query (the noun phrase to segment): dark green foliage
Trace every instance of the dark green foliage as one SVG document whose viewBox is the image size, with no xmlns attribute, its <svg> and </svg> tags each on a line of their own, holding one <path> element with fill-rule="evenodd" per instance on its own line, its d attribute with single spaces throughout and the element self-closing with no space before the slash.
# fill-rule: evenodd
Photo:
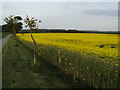
<svg viewBox="0 0 120 90">
<path fill-rule="evenodd" d="M 14 18 L 18 20 L 22 20 L 21 16 L 15 16 Z"/>
<path fill-rule="evenodd" d="M 7 24 L 3 24 L 5 25 L 2 25 L 2 32 L 9 32 L 9 29 L 7 28 Z"/>
<path fill-rule="evenodd" d="M 23 25 L 20 21 L 18 24 L 17 22 L 16 28 L 15 26 L 16 32 L 18 32 L 23 28 L 22 25 Z"/>
<path fill-rule="evenodd" d="M 12 33 L 8 32 L 2 32 L 2 38 L 6 37 L 8 35 Z"/>
<path fill-rule="evenodd" d="M 17 32 L 22 29 L 22 25 L 24 25 L 20 22 L 18 21 L 23 19 L 19 16 L 10 15 L 12 16 L 5 17 L 4 21 L 8 24 L 5 25 L 5 28 L 3 30 L 5 29 L 5 31 L 12 32 L 15 36 L 16 32 Z"/>
</svg>

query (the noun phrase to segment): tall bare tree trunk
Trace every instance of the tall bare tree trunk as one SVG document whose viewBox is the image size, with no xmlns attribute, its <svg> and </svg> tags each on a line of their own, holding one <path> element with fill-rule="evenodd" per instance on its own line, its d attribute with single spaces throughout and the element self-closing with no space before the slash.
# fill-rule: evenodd
<svg viewBox="0 0 120 90">
<path fill-rule="evenodd" d="M 36 52 L 37 48 L 36 45 L 37 45 L 35 40 L 32 34 L 32 30 L 31 33 L 31 37 L 33 41 L 34 47 L 34 64 L 36 64 Z"/>
<path fill-rule="evenodd" d="M 30 28 L 31 36 L 33 42 L 34 48 L 34 64 L 36 64 L 36 59 L 37 47 L 37 43 L 34 38 L 32 32 L 34 30 L 38 28 L 38 27 L 37 23 L 42 21 L 39 20 L 39 21 L 33 17 L 31 18 L 29 18 L 28 14 L 27 16 L 24 20 L 25 24 L 26 22 L 26 27 L 29 27 Z"/>
</svg>

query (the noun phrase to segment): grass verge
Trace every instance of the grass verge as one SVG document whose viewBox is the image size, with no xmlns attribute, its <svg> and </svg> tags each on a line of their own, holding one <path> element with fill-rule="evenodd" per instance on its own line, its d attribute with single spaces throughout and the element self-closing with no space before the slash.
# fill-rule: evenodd
<svg viewBox="0 0 120 90">
<path fill-rule="evenodd" d="M 3 49 L 2 58 L 3 59 L 2 66 L 2 87 L 5 88 L 73 88 L 78 87 L 82 88 L 85 87 L 89 87 L 82 82 L 73 83 L 72 79 L 71 77 L 67 78 L 66 78 L 67 76 L 58 69 L 51 64 L 52 63 L 45 61 L 47 60 L 41 59 L 38 55 L 37 58 L 37 64 L 35 65 L 33 65 L 33 54 L 32 50 L 31 50 L 23 45 L 22 43 L 18 42 L 18 46 L 15 46 L 15 38 L 12 37 L 12 35 Z"/>
</svg>

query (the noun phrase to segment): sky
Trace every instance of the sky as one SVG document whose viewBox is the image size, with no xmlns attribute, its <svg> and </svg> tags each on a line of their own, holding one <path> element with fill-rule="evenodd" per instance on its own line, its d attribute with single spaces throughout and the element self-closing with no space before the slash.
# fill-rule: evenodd
<svg viewBox="0 0 120 90">
<path fill-rule="evenodd" d="M 63 29 L 73 29 L 92 30 L 118 30 L 118 2 L 113 2 L 110 0 L 111 2 L 108 2 L 108 0 L 105 2 L 86 2 L 88 1 L 84 2 L 56 2 L 53 0 L 53 2 L 29 2 L 24 2 L 20 1 L 22 2 L 3 2 L 2 3 L 0 6 L 1 9 L 2 7 L 2 17 L 0 17 L 1 21 L 0 24 L 4 24 L 5 23 L 3 19 L 7 16 L 12 15 L 19 15 L 23 18 L 25 18 L 27 14 L 28 15 L 31 17 L 33 16 L 34 17 L 42 21 L 42 22 L 38 24 L 39 26 L 39 28 L 46 29 L 44 28 Z M 25 28 L 24 25 L 23 27 Z M 96 0 L 98 1 L 100 0 Z"/>
</svg>

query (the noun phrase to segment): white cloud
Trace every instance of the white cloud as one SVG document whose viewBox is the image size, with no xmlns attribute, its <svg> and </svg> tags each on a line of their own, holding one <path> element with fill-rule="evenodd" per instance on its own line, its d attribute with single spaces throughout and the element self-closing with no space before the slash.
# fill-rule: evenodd
<svg viewBox="0 0 120 90">
<path fill-rule="evenodd" d="M 76 3 L 70 2 L 55 2 L 47 3 L 49 2 L 43 3 L 38 2 L 40 3 L 31 2 L 33 3 L 28 2 L 24 3 L 26 2 L 17 3 L 17 2 L 12 3 L 4 2 L 3 5 L 3 18 L 6 16 L 13 14 L 14 15 L 20 15 L 24 18 L 26 15 L 33 16 L 43 21 L 39 24 L 40 28 L 68 28 L 93 29 L 111 30 L 117 30 L 117 16 L 112 17 L 109 15 L 113 14 L 109 12 L 109 13 L 106 12 L 107 15 L 92 14 L 88 14 L 84 13 L 83 11 L 88 10 L 100 10 L 98 9 L 107 10 L 116 10 L 117 8 L 116 3 L 94 3 L 88 2 L 90 3 L 83 2 L 85 3 L 77 2 Z M 87 13 L 88 13 L 88 11 L 86 11 Z M 91 13 L 91 11 L 90 12 Z"/>
</svg>

